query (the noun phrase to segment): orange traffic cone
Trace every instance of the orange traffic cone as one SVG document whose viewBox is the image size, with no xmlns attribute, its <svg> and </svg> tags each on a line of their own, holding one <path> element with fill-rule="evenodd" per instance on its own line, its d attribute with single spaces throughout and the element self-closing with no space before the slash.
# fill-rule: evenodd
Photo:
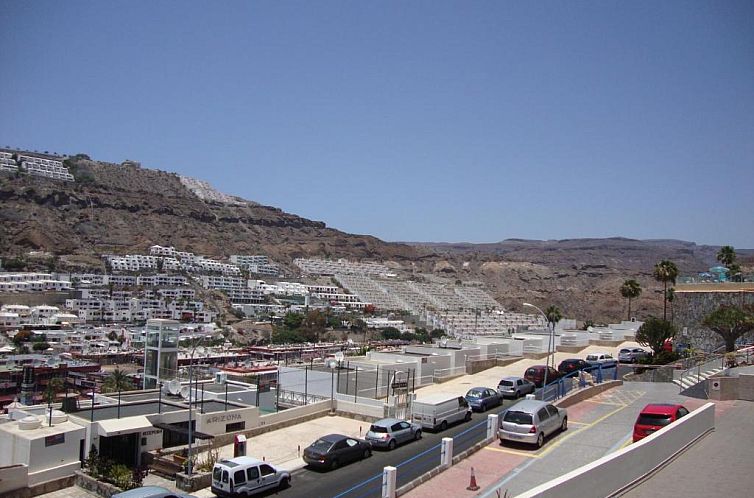
<svg viewBox="0 0 754 498">
<path fill-rule="evenodd" d="M 470 483 L 468 487 L 466 489 L 470 491 L 476 491 L 480 489 L 481 488 L 477 485 L 473 467 L 471 467 Z"/>
</svg>

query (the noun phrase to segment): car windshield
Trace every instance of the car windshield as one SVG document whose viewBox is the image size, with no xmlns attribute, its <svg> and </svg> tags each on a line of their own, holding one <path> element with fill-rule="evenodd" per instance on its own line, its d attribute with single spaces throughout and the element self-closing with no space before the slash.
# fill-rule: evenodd
<svg viewBox="0 0 754 498">
<path fill-rule="evenodd" d="M 630 353 L 632 351 L 629 349 L 621 349 L 619 353 L 622 354 Z"/>
<path fill-rule="evenodd" d="M 532 425 L 532 415 L 528 413 L 517 411 L 510 411 L 510 410 L 506 412 L 503 420 L 506 422 L 525 425 Z"/>
<path fill-rule="evenodd" d="M 388 432 L 387 427 L 384 427 L 376 425 L 372 425 L 370 428 L 370 431 L 376 433 L 386 433 Z"/>
<path fill-rule="evenodd" d="M 482 395 L 481 391 L 471 390 L 467 393 L 467 395 L 465 396 L 472 398 L 480 398 Z"/>
<path fill-rule="evenodd" d="M 597 355 L 589 354 L 591 355 L 587 355 L 586 359 L 591 361 L 598 360 L 598 356 Z"/>
<path fill-rule="evenodd" d="M 220 481 L 221 477 L 222 470 L 218 467 L 214 467 L 213 472 L 213 480 L 218 481 Z"/>
<path fill-rule="evenodd" d="M 513 386 L 513 382 L 508 380 L 502 380 L 499 385 L 508 387 Z"/>
<path fill-rule="evenodd" d="M 320 439 L 316 441 L 309 447 L 312 449 L 319 452 L 327 452 L 333 444 L 332 442 L 322 439 Z"/>
<path fill-rule="evenodd" d="M 671 424 L 671 418 L 669 415 L 657 414 L 651 414 L 641 413 L 637 421 L 637 424 L 642 425 L 665 426 Z"/>
</svg>

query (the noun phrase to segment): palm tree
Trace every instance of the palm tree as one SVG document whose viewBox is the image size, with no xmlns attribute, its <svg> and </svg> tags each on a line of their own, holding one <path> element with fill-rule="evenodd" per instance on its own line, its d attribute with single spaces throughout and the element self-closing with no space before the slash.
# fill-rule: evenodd
<svg viewBox="0 0 754 498">
<path fill-rule="evenodd" d="M 134 390 L 134 387 L 130 379 L 125 372 L 116 367 L 116 369 L 109 374 L 102 384 L 102 393 Z"/>
<path fill-rule="evenodd" d="M 551 346 L 554 350 L 554 330 L 556 325 L 562 318 L 562 314 L 560 310 L 557 306 L 551 305 L 545 310 L 545 314 L 547 319 L 548 326 L 551 327 L 551 333 L 548 339 L 548 351 L 550 351 Z M 555 361 L 553 356 L 553 368 Z M 548 357 L 548 366 L 549 364 L 549 355 Z M 549 342 L 552 341 L 552 344 Z"/>
<path fill-rule="evenodd" d="M 624 281 L 624 282 L 620 289 L 620 292 L 623 297 L 628 299 L 628 320 L 632 319 L 631 318 L 631 303 L 632 299 L 638 298 L 642 292 L 640 285 L 635 279 L 629 279 Z"/>
<path fill-rule="evenodd" d="M 664 287 L 663 294 L 663 302 L 664 306 L 663 315 L 663 319 L 667 321 L 667 298 L 668 282 L 675 284 L 678 274 L 678 267 L 671 261 L 667 260 L 663 260 L 655 265 L 653 274 L 655 279 L 656 280 L 663 283 Z"/>
<path fill-rule="evenodd" d="M 731 265 L 735 262 L 736 258 L 736 254 L 734 248 L 731 246 L 727 245 L 721 247 L 716 256 L 717 260 L 726 267 L 730 269 Z"/>
</svg>

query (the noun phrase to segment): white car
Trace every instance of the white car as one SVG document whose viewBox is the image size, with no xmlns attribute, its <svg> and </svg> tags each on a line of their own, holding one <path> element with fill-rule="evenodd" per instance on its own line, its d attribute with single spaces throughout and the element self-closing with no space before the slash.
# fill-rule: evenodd
<svg viewBox="0 0 754 498">
<path fill-rule="evenodd" d="M 242 456 L 234 458 L 221 460 L 214 465 L 212 475 L 211 491 L 216 495 L 223 496 L 251 495 L 275 489 L 286 489 L 290 484 L 291 477 L 289 472 L 274 465 L 251 457 Z"/>
<path fill-rule="evenodd" d="M 605 368 L 617 367 L 617 361 L 610 353 L 604 352 L 595 352 L 587 355 L 586 360 L 590 365 L 595 366 L 601 365 L 604 369 Z"/>
</svg>

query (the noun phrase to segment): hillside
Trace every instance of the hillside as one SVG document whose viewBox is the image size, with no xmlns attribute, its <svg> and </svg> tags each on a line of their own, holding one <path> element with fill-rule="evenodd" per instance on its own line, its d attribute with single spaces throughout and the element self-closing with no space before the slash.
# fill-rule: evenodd
<svg viewBox="0 0 754 498">
<path fill-rule="evenodd" d="M 421 274 L 453 282 L 457 280 L 481 280 L 504 306 L 519 310 L 523 301 L 560 306 L 567 315 L 583 320 L 612 321 L 625 317 L 625 303 L 617 290 L 626 278 L 637 278 L 645 291 L 634 304 L 635 315 L 641 317 L 662 312 L 661 286 L 650 276 L 655 263 L 665 258 L 675 262 L 683 274 L 692 274 L 714 265 L 717 248 L 672 240 L 643 241 L 621 238 L 548 241 L 508 240 L 493 244 L 388 243 L 371 236 L 346 234 L 327 225 L 236 197 L 232 204 L 203 200 L 173 173 L 142 168 L 133 162 L 117 165 L 89 160 L 86 156 L 77 156 L 65 162 L 79 181 L 68 183 L 21 175 L 0 175 L 0 257 L 16 257 L 32 251 L 45 251 L 58 255 L 61 269 L 100 264 L 98 254 L 145 253 L 152 244 L 170 245 L 182 250 L 219 258 L 235 254 L 266 254 L 296 273 L 290 262 L 298 257 L 347 258 L 353 260 L 384 261 L 409 278 L 422 278 Z"/>
</svg>

